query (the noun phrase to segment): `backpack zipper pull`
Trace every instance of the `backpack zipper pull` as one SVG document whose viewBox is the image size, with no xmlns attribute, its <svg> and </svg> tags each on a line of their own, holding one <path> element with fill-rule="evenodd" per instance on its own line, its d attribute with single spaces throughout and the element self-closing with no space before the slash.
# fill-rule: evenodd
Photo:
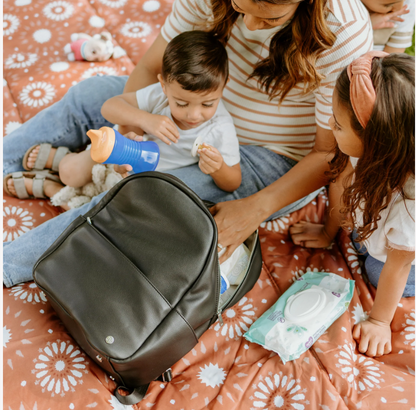
<svg viewBox="0 0 416 410">
<path fill-rule="evenodd" d="M 222 313 L 221 315 L 222 311 L 220 307 L 217 312 L 217 315 L 221 328 L 224 324 L 222 316 Z"/>
</svg>

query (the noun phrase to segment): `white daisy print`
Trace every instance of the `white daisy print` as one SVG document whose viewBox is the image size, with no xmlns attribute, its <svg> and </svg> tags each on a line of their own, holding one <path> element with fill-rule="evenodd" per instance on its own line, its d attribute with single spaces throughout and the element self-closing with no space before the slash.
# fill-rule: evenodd
<svg viewBox="0 0 416 410">
<path fill-rule="evenodd" d="M 254 308 L 252 303 L 247 297 L 243 297 L 239 302 L 239 303 L 228 309 L 222 312 L 223 323 L 222 327 L 218 320 L 213 329 L 217 332 L 217 336 L 221 335 L 230 339 L 239 339 L 244 332 L 248 331 L 249 326 L 256 320 L 255 313 L 256 308 Z"/>
<path fill-rule="evenodd" d="M 213 388 L 218 387 L 223 384 L 226 377 L 226 372 L 216 364 L 209 363 L 209 365 L 205 365 L 205 368 L 200 367 L 200 371 L 197 377 L 201 382 L 208 386 Z"/>
<path fill-rule="evenodd" d="M 140 38 L 148 36 L 151 32 L 152 30 L 150 25 L 144 22 L 130 22 L 125 24 L 124 24 L 120 30 L 121 34 L 122 34 L 127 37 L 136 38 Z"/>
<path fill-rule="evenodd" d="M 339 353 L 334 356 L 338 359 L 337 367 L 341 368 L 342 378 L 346 379 L 353 388 L 359 393 L 360 393 L 366 390 L 371 391 L 374 387 L 380 388 L 380 382 L 385 382 L 381 377 L 382 372 L 379 367 L 379 363 L 363 355 L 356 355 L 353 343 L 345 343 Z"/>
<path fill-rule="evenodd" d="M 35 107 L 47 105 L 53 100 L 56 95 L 55 88 L 51 84 L 44 82 L 36 82 L 30 84 L 23 89 L 19 96 L 20 99 L 25 106 Z"/>
<path fill-rule="evenodd" d="M 11 339 L 12 334 L 11 333 L 9 329 L 5 326 L 3 328 L 3 347 L 6 348 L 7 348 L 7 343 L 9 343 Z"/>
<path fill-rule="evenodd" d="M 119 8 L 123 6 L 127 3 L 127 0 L 99 0 L 100 2 L 101 3 L 109 7 L 114 8 Z"/>
<path fill-rule="evenodd" d="M 161 6 L 160 2 L 156 0 L 148 0 L 144 2 L 142 7 L 145 12 L 149 12 L 149 13 L 157 11 Z"/>
<path fill-rule="evenodd" d="M 55 343 L 48 342 L 46 346 L 35 361 L 35 369 L 31 371 L 37 378 L 35 384 L 42 386 L 42 392 L 51 392 L 52 398 L 56 394 L 64 395 L 69 391 L 75 392 L 74 387 L 82 383 L 82 379 L 83 373 L 89 373 L 86 369 L 87 361 L 86 363 L 84 355 L 78 347 L 74 347 L 70 342 L 62 342 L 58 339 Z"/>
<path fill-rule="evenodd" d="M 415 350 L 415 343 L 416 345 L 415 338 L 415 312 L 413 308 L 410 314 L 411 315 L 405 314 L 406 322 L 401 326 L 404 326 L 404 331 L 401 332 L 401 335 L 405 335 L 406 342 L 405 340 L 404 344 L 409 344 L 409 342 L 412 347 L 412 350 Z"/>
<path fill-rule="evenodd" d="M 119 401 L 116 397 L 112 395 L 110 399 L 108 401 L 111 405 L 113 410 L 134 410 L 134 407 L 130 405 L 125 405 L 119 402 Z"/>
<path fill-rule="evenodd" d="M 269 375 L 264 378 L 260 377 L 260 381 L 255 388 L 254 396 L 249 397 L 253 402 L 254 408 L 266 409 L 297 410 L 301 410 L 305 409 L 305 404 L 310 404 L 305 398 L 306 389 L 301 390 L 300 380 L 294 378 L 292 374 L 288 375 L 285 375 L 281 372 L 274 374 L 270 371 Z"/>
<path fill-rule="evenodd" d="M 269 231 L 283 233 L 287 233 L 289 226 L 290 221 L 289 217 L 290 215 L 289 214 L 276 219 L 275 219 L 271 221 L 264 222 L 260 224 L 260 227 L 264 228 Z"/>
<path fill-rule="evenodd" d="M 369 316 L 366 311 L 364 311 L 362 306 L 358 303 L 357 304 L 354 308 L 352 313 L 353 317 L 354 323 L 355 324 L 359 323 L 368 319 Z"/>
<path fill-rule="evenodd" d="M 83 73 L 82 78 L 82 79 L 86 79 L 92 77 L 96 75 L 111 75 L 115 76 L 117 75 L 117 71 L 113 68 L 108 66 L 101 66 L 99 67 L 94 67 L 87 70 Z"/>
<path fill-rule="evenodd" d="M 43 14 L 48 18 L 52 20 L 59 21 L 65 20 L 72 16 L 74 12 L 74 6 L 68 2 L 59 0 L 60 1 L 55 1 L 49 4 L 43 8 Z"/>
<path fill-rule="evenodd" d="M 16 31 L 20 24 L 20 23 L 19 19 L 15 16 L 10 14 L 4 14 L 3 17 L 3 36 L 8 36 L 12 34 Z"/>
<path fill-rule="evenodd" d="M 29 212 L 18 207 L 14 206 L 5 206 L 3 209 L 3 241 L 7 241 L 9 242 L 17 238 L 22 235 L 26 232 L 32 229 L 33 225 L 33 219 Z"/>
<path fill-rule="evenodd" d="M 33 282 L 28 282 L 30 283 L 25 283 L 14 286 L 9 291 L 10 296 L 14 296 L 15 300 L 20 299 L 24 303 L 28 302 L 34 304 L 39 303 L 43 303 L 48 302 L 44 292 L 40 291 L 36 284 Z"/>
<path fill-rule="evenodd" d="M 5 64 L 5 68 L 10 69 L 25 68 L 33 65 L 38 59 L 38 55 L 34 53 L 16 53 L 11 55 L 6 59 Z"/>
<path fill-rule="evenodd" d="M 17 121 L 11 121 L 7 123 L 5 127 L 5 135 L 9 135 L 12 132 L 18 128 L 23 124 Z"/>
<path fill-rule="evenodd" d="M 359 265 L 359 260 L 357 254 L 357 252 L 352 242 L 349 242 L 348 247 L 346 250 L 348 263 L 352 269 L 356 269 L 357 273 L 361 275 L 361 268 Z"/>
</svg>

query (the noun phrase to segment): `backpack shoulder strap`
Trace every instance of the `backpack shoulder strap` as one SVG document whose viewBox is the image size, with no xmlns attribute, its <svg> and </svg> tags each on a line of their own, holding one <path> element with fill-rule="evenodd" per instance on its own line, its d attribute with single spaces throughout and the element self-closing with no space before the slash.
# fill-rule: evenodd
<svg viewBox="0 0 416 410">
<path fill-rule="evenodd" d="M 138 403 L 143 400 L 144 396 L 145 396 L 149 386 L 149 384 L 148 384 L 137 387 L 129 394 L 125 395 L 121 395 L 119 391 L 121 389 L 125 390 L 123 391 L 129 391 L 123 386 L 118 386 L 115 392 L 115 395 L 121 404 L 126 405 L 133 405 Z"/>
</svg>

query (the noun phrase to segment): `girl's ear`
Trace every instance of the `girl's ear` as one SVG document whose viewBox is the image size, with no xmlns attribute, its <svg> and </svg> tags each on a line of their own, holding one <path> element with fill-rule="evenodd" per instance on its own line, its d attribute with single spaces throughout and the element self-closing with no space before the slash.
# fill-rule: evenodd
<svg viewBox="0 0 416 410">
<path fill-rule="evenodd" d="M 164 82 L 163 78 L 161 74 L 159 74 L 158 73 L 157 78 L 159 81 L 162 87 L 162 89 L 165 95 L 166 95 L 165 83 Z"/>
</svg>

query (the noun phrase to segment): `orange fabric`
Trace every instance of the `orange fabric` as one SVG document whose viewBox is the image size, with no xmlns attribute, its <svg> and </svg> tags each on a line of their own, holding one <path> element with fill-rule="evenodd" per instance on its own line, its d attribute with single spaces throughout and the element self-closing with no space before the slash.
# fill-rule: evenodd
<svg viewBox="0 0 416 410">
<path fill-rule="evenodd" d="M 115 384 L 80 349 L 59 320 L 48 302 L 32 281 L 3 290 L 3 324 L 4 408 L 13 410 L 122 409 L 279 409 L 312 410 L 345 409 L 409 409 L 414 407 L 415 312 L 414 298 L 402 299 L 393 321 L 393 353 L 378 359 L 371 359 L 358 353 L 351 332 L 353 325 L 371 309 L 376 289 L 367 286 L 350 239 L 344 232 L 340 234 L 331 249 L 312 250 L 294 246 L 288 234 L 288 226 L 300 220 L 321 221 L 324 215 L 327 198 L 322 193 L 317 199 L 299 211 L 263 225 L 260 230 L 264 266 L 260 278 L 252 290 L 237 304 L 223 313 L 224 326 L 215 323 L 201 338 L 196 347 L 172 367 L 173 379 L 170 383 L 153 382 L 143 402 L 138 407 L 121 406 L 114 395 Z M 171 7 L 170 1 L 158 0 L 5 0 L 4 5 L 4 133 L 8 132 L 60 98 L 74 82 L 98 73 L 128 75 L 158 33 Z M 277 355 L 245 340 L 241 335 L 255 319 L 270 307 L 292 282 L 309 270 L 330 271 L 356 280 L 356 291 L 349 308 L 312 347 L 297 360 L 283 365 Z M 101 63 L 67 62 L 63 49 L 73 32 L 96 33 L 108 29 L 114 36 L 114 41 L 128 52 L 126 57 Z M 12 240 L 60 212 L 45 200 L 21 200 L 4 196 L 4 240 Z"/>
</svg>

